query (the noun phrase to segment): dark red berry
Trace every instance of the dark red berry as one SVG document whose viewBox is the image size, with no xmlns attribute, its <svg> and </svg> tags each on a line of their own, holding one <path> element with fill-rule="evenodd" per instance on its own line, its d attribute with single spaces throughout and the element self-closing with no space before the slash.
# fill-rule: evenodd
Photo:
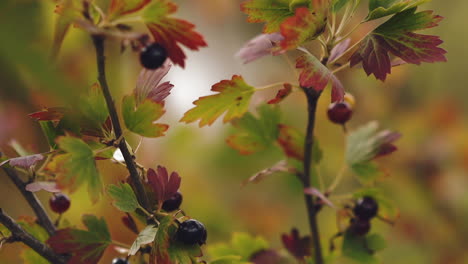
<svg viewBox="0 0 468 264">
<path fill-rule="evenodd" d="M 60 194 L 55 194 L 50 198 L 49 203 L 50 206 L 53 212 L 54 211 L 56 213 L 61 214 L 68 210 L 70 206 L 71 203 L 69 198 L 67 195 L 59 193 Z"/>
<path fill-rule="evenodd" d="M 159 44 L 157 43 L 153 43 L 143 49 L 140 54 L 140 61 L 143 66 L 144 67 L 148 69 L 156 69 L 160 67 L 165 61 L 167 58 L 167 52 L 165 48 Z"/>
<path fill-rule="evenodd" d="M 370 230 L 371 227 L 370 222 L 369 220 L 357 218 L 353 218 L 352 220 L 351 218 L 351 224 L 349 228 L 349 231 L 354 235 L 359 236 L 363 236 L 367 234 Z"/>
<path fill-rule="evenodd" d="M 337 102 L 330 104 L 330 105 L 327 112 L 329 120 L 334 123 L 343 125 L 344 124 L 351 119 L 352 114 L 352 110 L 350 105 L 346 102 Z"/>
<path fill-rule="evenodd" d="M 185 244 L 193 245 L 198 243 L 199 245 L 205 244 L 207 237 L 207 232 L 203 224 L 197 220 L 191 219 L 180 224 L 177 231 L 177 240 Z"/>
<path fill-rule="evenodd" d="M 112 260 L 112 264 L 130 264 L 130 262 L 124 258 L 115 258 Z"/>
<path fill-rule="evenodd" d="M 180 192 L 176 192 L 172 197 L 165 201 L 164 202 L 162 206 L 162 209 L 168 212 L 170 212 L 179 209 L 180 206 L 183 200 L 183 197 L 181 193 Z"/>
<path fill-rule="evenodd" d="M 376 216 L 378 211 L 378 204 L 372 197 L 368 196 L 365 196 L 357 200 L 356 204 L 353 209 L 354 215 L 361 219 L 368 220 Z"/>
</svg>

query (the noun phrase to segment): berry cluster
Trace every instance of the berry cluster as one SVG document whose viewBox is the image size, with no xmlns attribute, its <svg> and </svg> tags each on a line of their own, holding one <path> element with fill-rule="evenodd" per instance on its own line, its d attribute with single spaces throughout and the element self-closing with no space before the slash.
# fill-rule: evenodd
<svg viewBox="0 0 468 264">
<path fill-rule="evenodd" d="M 372 197 L 368 196 L 364 196 L 357 201 L 353 209 L 354 216 L 351 220 L 351 224 L 349 230 L 354 234 L 359 236 L 363 236 L 369 232 L 371 226 L 369 221 L 376 216 L 378 211 L 378 203 Z"/>
</svg>

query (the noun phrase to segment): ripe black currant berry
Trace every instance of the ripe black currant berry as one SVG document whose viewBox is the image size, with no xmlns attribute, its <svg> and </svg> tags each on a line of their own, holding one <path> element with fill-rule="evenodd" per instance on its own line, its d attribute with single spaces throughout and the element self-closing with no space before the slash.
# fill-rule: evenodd
<svg viewBox="0 0 468 264">
<path fill-rule="evenodd" d="M 157 43 L 153 43 L 143 49 L 140 54 L 140 61 L 143 66 L 144 67 L 148 69 L 154 69 L 158 68 L 164 63 L 167 58 L 167 52 L 165 48 L 159 44 Z"/>
<path fill-rule="evenodd" d="M 130 264 L 130 262 L 124 258 L 115 258 L 112 260 L 112 264 Z"/>
<path fill-rule="evenodd" d="M 329 120 L 334 123 L 343 125 L 344 124 L 351 119 L 352 114 L 352 110 L 350 105 L 346 102 L 336 102 L 329 105 L 327 113 L 328 115 Z"/>
<path fill-rule="evenodd" d="M 67 195 L 59 193 L 60 194 L 54 194 L 49 200 L 49 204 L 51 209 L 56 213 L 61 214 L 68 210 L 68 207 L 69 209 L 71 203 L 69 198 Z"/>
<path fill-rule="evenodd" d="M 176 192 L 172 197 L 165 201 L 164 202 L 161 208 L 167 212 L 170 212 L 179 209 L 180 206 L 183 200 L 183 197 L 181 193 L 180 192 Z"/>
<path fill-rule="evenodd" d="M 355 235 L 359 236 L 363 236 L 367 234 L 370 230 L 371 227 L 370 222 L 368 219 L 353 218 L 352 220 L 351 218 L 351 224 L 349 228 L 350 232 Z"/>
<path fill-rule="evenodd" d="M 176 236 L 177 236 L 177 240 L 180 241 L 185 244 L 193 245 L 198 243 L 199 245 L 205 244 L 207 237 L 207 232 L 203 224 L 197 220 L 191 219 L 181 223 L 178 228 Z"/>
<path fill-rule="evenodd" d="M 364 220 L 368 220 L 376 216 L 378 211 L 378 204 L 372 197 L 368 196 L 365 196 L 357 200 L 356 204 L 353 209 L 354 214 L 359 218 Z"/>
</svg>

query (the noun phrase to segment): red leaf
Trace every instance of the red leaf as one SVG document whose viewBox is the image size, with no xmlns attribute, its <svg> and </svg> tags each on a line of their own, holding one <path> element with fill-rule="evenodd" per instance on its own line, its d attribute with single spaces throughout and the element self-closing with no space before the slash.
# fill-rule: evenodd
<svg viewBox="0 0 468 264">
<path fill-rule="evenodd" d="M 109 13 L 116 16 L 128 14 L 139 11 L 140 10 L 152 1 L 150 0 L 131 0 L 133 1 L 125 0 L 112 0 L 110 5 L 110 9 Z"/>
<path fill-rule="evenodd" d="M 309 236 L 301 237 L 300 238 L 299 231 L 295 228 L 293 228 L 290 234 L 283 234 L 281 238 L 284 246 L 294 257 L 300 260 L 301 260 L 308 256 L 311 256 L 311 240 Z"/>
<path fill-rule="evenodd" d="M 239 50 L 235 56 L 241 58 L 245 64 L 246 64 L 267 55 L 273 54 L 274 50 L 278 43 L 284 39 L 280 33 L 274 33 L 270 34 L 263 34 L 259 35 L 252 39 L 248 42 Z"/>
<path fill-rule="evenodd" d="M 157 42 L 167 50 L 169 57 L 174 63 L 179 65 L 184 69 L 186 56 L 179 44 L 181 44 L 192 50 L 199 50 L 199 48 L 207 46 L 202 35 L 193 30 L 195 26 L 187 21 L 179 19 L 167 17 L 167 16 L 176 12 L 177 8 L 175 4 L 165 1 L 157 1 L 147 8 L 144 18 L 147 26 L 154 38 L 155 42 Z"/>
<path fill-rule="evenodd" d="M 172 172 L 170 176 L 169 176 L 166 168 L 164 167 L 158 166 L 157 171 L 151 168 L 148 171 L 147 175 L 148 181 L 150 185 L 155 193 L 156 198 L 159 204 L 161 204 L 165 201 L 172 197 L 178 190 L 180 186 L 181 180 L 180 176 L 176 172 Z"/>
<path fill-rule="evenodd" d="M 37 120 L 38 121 L 58 121 L 62 119 L 65 114 L 68 110 L 66 108 L 62 107 L 50 107 L 52 108 L 47 108 L 41 111 L 35 112 L 28 115 L 30 117 Z"/>
<path fill-rule="evenodd" d="M 275 104 L 279 103 L 284 99 L 292 92 L 292 88 L 291 84 L 287 83 L 284 83 L 284 88 L 280 89 L 277 93 L 275 97 L 275 98 L 272 99 L 268 101 L 268 104 Z"/>
<path fill-rule="evenodd" d="M 364 69 L 367 75 L 373 74 L 378 79 L 384 81 L 386 77 L 391 71 L 392 63 L 390 58 L 390 54 L 400 58 L 408 63 L 419 65 L 423 62 L 433 63 L 446 61 L 445 55 L 446 51 L 438 46 L 444 42 L 439 37 L 414 33 L 414 31 L 434 27 L 442 20 L 442 17 L 432 14 L 432 11 L 427 11 L 416 13 L 414 8 L 397 14 L 376 29 L 368 36 L 363 40 L 358 49 L 352 56 L 350 60 L 350 65 L 354 66 L 361 62 Z"/>
<path fill-rule="evenodd" d="M 331 81 L 332 87 L 332 102 L 338 101 L 342 101 L 344 97 L 344 88 L 342 84 L 336 76 L 314 56 L 310 54 L 306 54 L 299 57 L 296 62 L 296 68 L 302 69 L 299 78 L 299 82 L 301 87 L 308 88 L 312 88 L 318 91 L 322 91 Z"/>
</svg>

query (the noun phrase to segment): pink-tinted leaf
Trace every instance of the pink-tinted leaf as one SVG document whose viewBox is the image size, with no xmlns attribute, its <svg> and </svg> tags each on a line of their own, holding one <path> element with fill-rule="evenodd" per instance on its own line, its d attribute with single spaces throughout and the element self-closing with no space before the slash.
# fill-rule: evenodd
<svg viewBox="0 0 468 264">
<path fill-rule="evenodd" d="M 332 87 L 332 102 L 338 101 L 342 101 L 344 97 L 344 88 L 342 84 L 336 76 L 314 56 L 310 54 L 304 54 L 297 59 L 296 64 L 296 68 L 302 69 L 299 78 L 299 82 L 301 87 L 314 89 L 317 91 L 322 91 L 330 82 Z"/>
<path fill-rule="evenodd" d="M 27 184 L 25 187 L 26 190 L 32 192 L 37 192 L 41 190 L 42 190 L 53 193 L 60 192 L 61 192 L 61 190 L 57 185 L 55 182 L 51 182 L 40 181 L 36 182 L 35 182 Z"/>
<path fill-rule="evenodd" d="M 183 45 L 192 50 L 199 50 L 199 48 L 207 46 L 203 36 L 194 30 L 195 26 L 191 23 L 184 20 L 167 17 L 177 11 L 177 6 L 171 2 L 163 0 L 165 1 L 153 1 L 144 11 L 143 18 L 147 26 L 155 41 L 164 47 L 167 51 L 169 57 L 174 64 L 178 64 L 183 68 L 185 65 L 185 60 L 186 56 L 180 46 Z"/>
<path fill-rule="evenodd" d="M 311 255 L 311 250 L 312 246 L 310 237 L 308 236 L 300 237 L 299 232 L 296 228 L 293 228 L 290 234 L 282 234 L 281 238 L 284 246 L 289 252 L 292 255 L 296 258 L 300 260 L 302 260 L 306 257 Z"/>
<path fill-rule="evenodd" d="M 281 41 L 285 38 L 279 33 L 272 33 L 270 34 L 263 34 L 259 35 L 252 39 L 248 42 L 237 52 L 235 56 L 241 58 L 245 64 L 246 64 L 267 55 L 274 54 L 274 49 L 280 41 Z"/>
<path fill-rule="evenodd" d="M 250 177 L 242 183 L 243 187 L 249 183 L 254 183 L 254 184 L 258 183 L 262 181 L 267 177 L 273 174 L 278 172 L 282 172 L 295 173 L 296 169 L 288 166 L 287 161 L 283 160 L 276 164 L 257 173 Z"/>
<path fill-rule="evenodd" d="M 341 56 L 349 47 L 351 42 L 351 39 L 349 38 L 344 40 L 339 43 L 332 49 L 330 53 L 329 60 L 330 62 Z"/>
<path fill-rule="evenodd" d="M 42 154 L 36 154 L 32 155 L 24 156 L 22 157 L 12 158 L 8 160 L 2 162 L 0 165 L 1 166 L 9 162 L 9 165 L 15 167 L 21 167 L 27 169 L 28 169 L 34 165 L 41 161 L 45 158 Z"/>
<path fill-rule="evenodd" d="M 160 84 L 161 80 L 166 76 L 172 66 L 168 59 L 162 66 L 155 70 L 142 69 L 139 75 L 136 86 L 134 92 L 136 96 L 137 104 L 139 104 L 147 98 L 157 103 L 162 103 L 167 96 L 169 95 L 173 85 L 167 82 Z"/>
<path fill-rule="evenodd" d="M 148 182 L 152 188 L 155 194 L 155 196 L 159 204 L 163 203 L 165 201 L 170 198 L 176 193 L 180 186 L 181 180 L 180 176 L 176 172 L 172 172 L 169 177 L 169 175 L 166 168 L 159 165 L 156 171 L 150 168 L 147 174 Z"/>
<path fill-rule="evenodd" d="M 335 208 L 334 204 L 321 192 L 317 189 L 313 187 L 309 187 L 309 188 L 304 189 L 304 193 L 310 195 L 315 196 L 319 198 L 321 202 L 333 208 Z"/>
<path fill-rule="evenodd" d="M 432 11 L 426 11 L 415 13 L 416 8 L 413 8 L 397 14 L 389 20 L 377 28 L 362 41 L 358 50 L 352 56 L 350 60 L 351 67 L 361 62 L 367 75 L 373 74 L 378 79 L 384 81 L 386 77 L 391 71 L 392 64 L 390 56 L 391 54 L 404 60 L 405 62 L 418 65 L 424 62 L 432 63 L 446 61 L 445 55 L 446 51 L 438 46 L 444 42 L 439 37 L 414 33 L 414 31 L 430 28 L 438 25 L 442 17 L 434 15 Z"/>
<path fill-rule="evenodd" d="M 277 104 L 279 103 L 287 97 L 292 91 L 292 85 L 288 83 L 284 83 L 284 87 L 278 91 L 275 97 L 267 102 L 269 104 Z"/>
</svg>

